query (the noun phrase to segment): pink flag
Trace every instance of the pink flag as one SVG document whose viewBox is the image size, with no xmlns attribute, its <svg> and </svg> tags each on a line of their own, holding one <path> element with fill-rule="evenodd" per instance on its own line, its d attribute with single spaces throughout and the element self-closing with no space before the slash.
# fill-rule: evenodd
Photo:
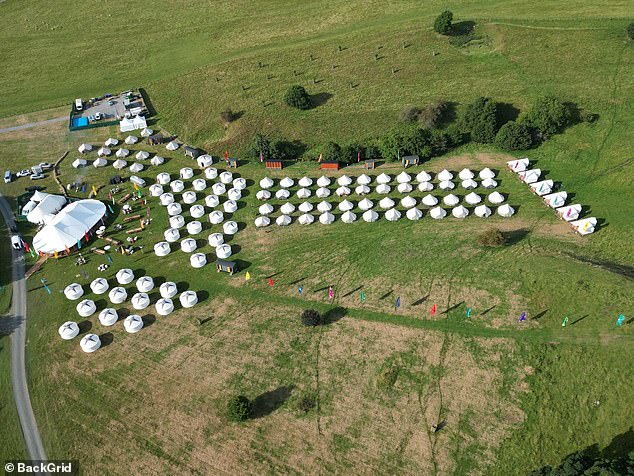
<svg viewBox="0 0 634 476">
<path fill-rule="evenodd" d="M 361 155 L 359 150 L 357 155 L 358 163 L 360 163 L 361 159 Z"/>
<path fill-rule="evenodd" d="M 329 289 L 328 293 L 329 299 L 333 299 L 334 295 L 334 292 L 332 286 L 330 286 Z"/>
<path fill-rule="evenodd" d="M 264 153 L 260 152 L 260 162 L 263 162 L 264 158 L 263 159 L 263 154 Z"/>
</svg>

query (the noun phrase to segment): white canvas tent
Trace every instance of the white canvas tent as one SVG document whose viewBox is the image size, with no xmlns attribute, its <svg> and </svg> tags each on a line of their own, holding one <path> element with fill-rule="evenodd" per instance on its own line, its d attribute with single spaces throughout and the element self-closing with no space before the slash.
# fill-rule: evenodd
<svg viewBox="0 0 634 476">
<path fill-rule="evenodd" d="M 401 217 L 401 213 L 397 210 L 393 208 L 388 210 L 385 213 L 385 217 L 388 221 L 392 221 L 393 222 L 399 220 Z"/>
<path fill-rule="evenodd" d="M 379 207 L 385 210 L 387 210 L 395 206 L 395 201 L 388 197 L 385 197 L 379 201 Z"/>
<path fill-rule="evenodd" d="M 288 199 L 290 196 L 290 191 L 286 189 L 279 189 L 275 194 L 275 198 L 280 199 Z M 217 185 L 219 184 L 215 184 L 214 186 Z"/>
<path fill-rule="evenodd" d="M 446 169 L 443 169 L 437 176 L 438 180 L 442 182 L 445 181 L 451 181 L 453 178 L 453 174 Z"/>
<path fill-rule="evenodd" d="M 289 226 L 292 220 L 290 216 L 288 215 L 280 215 L 276 220 L 276 224 L 279 226 Z"/>
<path fill-rule="evenodd" d="M 363 174 L 359 176 L 356 181 L 358 185 L 368 185 L 371 183 L 371 179 L 368 175 L 364 174 Z"/>
<path fill-rule="evenodd" d="M 466 168 L 464 168 L 459 172 L 458 176 L 462 181 L 470 179 L 473 179 L 475 175 L 472 171 Z"/>
<path fill-rule="evenodd" d="M 561 207 L 556 210 L 560 217 L 566 221 L 574 221 L 578 219 L 582 210 L 582 206 L 579 204 L 572 204 L 572 205 Z"/>
<path fill-rule="evenodd" d="M 95 334 L 87 334 L 80 340 L 80 346 L 82 350 L 87 353 L 92 353 L 99 349 L 101 345 L 101 341 L 99 337 Z"/>
<path fill-rule="evenodd" d="M 255 226 L 259 228 L 269 226 L 270 224 L 270 220 L 268 217 L 264 216 L 260 216 L 256 217 L 254 222 Z"/>
<path fill-rule="evenodd" d="M 424 205 L 431 207 L 436 206 L 438 203 L 438 199 L 431 195 L 429 194 L 424 197 L 421 201 Z"/>
<path fill-rule="evenodd" d="M 157 166 L 162 165 L 165 161 L 165 160 L 162 156 L 156 155 L 150 160 L 151 165 Z"/>
<path fill-rule="evenodd" d="M 518 174 L 522 181 L 523 181 L 528 184 L 530 184 L 534 183 L 538 181 L 541 175 L 541 170 L 537 168 L 538 169 L 533 169 L 524 171 Z"/>
<path fill-rule="evenodd" d="M 422 212 L 417 208 L 410 208 L 406 213 L 406 217 L 410 220 L 414 221 L 419 219 L 422 218 Z"/>
<path fill-rule="evenodd" d="M 579 234 L 584 235 L 590 234 L 594 232 L 597 225 L 597 219 L 594 217 L 586 218 L 579 220 L 569 222 L 575 229 Z"/>
<path fill-rule="evenodd" d="M 535 182 L 530 185 L 530 186 L 534 193 L 535 193 L 539 196 L 542 196 L 550 194 L 555 183 L 551 180 L 543 180 L 545 181 Z"/>
<path fill-rule="evenodd" d="M 190 256 L 190 265 L 194 268 L 198 269 L 204 267 L 207 263 L 207 259 L 205 254 L 201 253 L 195 253 Z"/>
<path fill-rule="evenodd" d="M 326 187 L 330 185 L 331 183 L 331 179 L 325 176 L 321 176 L 317 181 L 317 185 L 320 187 Z"/>
<path fill-rule="evenodd" d="M 288 215 L 294 212 L 296 207 L 292 203 L 288 202 L 287 202 L 280 207 L 281 214 Z"/>
<path fill-rule="evenodd" d="M 397 187 L 398 192 L 401 193 L 410 193 L 413 189 L 412 185 L 411 184 L 406 182 L 407 183 L 399 183 Z"/>
<path fill-rule="evenodd" d="M 350 195 L 351 192 L 350 188 L 349 188 L 345 186 L 341 186 L 336 189 L 335 194 L 340 197 Z"/>
<path fill-rule="evenodd" d="M 332 205 L 329 202 L 323 201 L 317 205 L 317 209 L 320 213 L 324 213 L 329 211 L 332 209 Z"/>
<path fill-rule="evenodd" d="M 473 192 L 470 192 L 465 198 L 465 200 L 468 204 L 473 205 L 480 203 L 482 199 L 479 195 Z"/>
<path fill-rule="evenodd" d="M 452 209 L 452 215 L 456 218 L 462 219 L 467 217 L 469 215 L 469 211 L 464 206 L 460 205 Z"/>
<path fill-rule="evenodd" d="M 507 204 L 502 204 L 504 205 L 499 206 L 497 210 L 497 214 L 503 217 L 511 217 L 515 212 L 515 211 L 511 206 Z"/>
<path fill-rule="evenodd" d="M 186 238 L 181 241 L 180 246 L 181 246 L 181 250 L 186 253 L 190 253 L 194 252 L 197 248 L 197 245 L 195 240 L 191 238 Z"/>
<path fill-rule="evenodd" d="M 62 210 L 66 203 L 66 198 L 59 195 L 52 195 L 48 194 L 25 216 L 30 223 L 37 224 L 47 224 L 51 222 L 59 211 Z"/>
<path fill-rule="evenodd" d="M 325 198 L 329 196 L 331 192 L 330 191 L 329 189 L 324 187 L 319 187 L 316 192 L 316 196 L 319 198 Z"/>
<path fill-rule="evenodd" d="M 321 224 L 327 225 L 332 224 L 335 220 L 335 219 L 334 215 L 328 212 L 325 212 L 320 215 L 319 220 Z"/>
<path fill-rule="evenodd" d="M 382 183 L 378 185 L 375 190 L 377 194 L 386 194 L 390 193 L 391 189 L 391 188 L 389 185 Z"/>
<path fill-rule="evenodd" d="M 477 206 L 474 210 L 474 214 L 479 217 L 481 218 L 485 218 L 490 216 L 492 212 L 491 211 L 486 205 L 479 205 L 481 206 Z"/>
<path fill-rule="evenodd" d="M 136 333 L 140 331 L 143 327 L 143 322 L 142 317 L 136 314 L 132 314 L 125 318 L 124 322 L 124 326 L 125 330 L 129 333 Z"/>
<path fill-rule="evenodd" d="M 98 158 L 94 160 L 92 164 L 94 168 L 103 167 L 107 165 L 107 161 L 106 159 L 102 157 L 98 157 Z"/>
<path fill-rule="evenodd" d="M 170 227 L 178 229 L 182 228 L 185 224 L 184 216 L 180 215 L 176 215 L 169 218 L 169 223 Z"/>
<path fill-rule="evenodd" d="M 129 151 L 129 150 L 125 148 L 121 148 L 116 151 L 115 156 L 119 158 L 124 158 L 128 156 L 130 152 Z"/>
<path fill-rule="evenodd" d="M 441 181 L 439 185 L 439 188 L 443 190 L 451 190 L 455 188 L 455 184 L 453 182 L 449 181 Z"/>
<path fill-rule="evenodd" d="M 171 141 L 166 145 L 166 149 L 170 151 L 174 151 L 178 149 L 179 148 L 179 144 L 175 141 Z"/>
<path fill-rule="evenodd" d="M 425 182 L 430 182 L 432 179 L 431 175 L 425 171 L 420 171 L 416 176 L 416 181 L 420 183 Z"/>
<path fill-rule="evenodd" d="M 309 213 L 305 213 L 305 214 L 300 215 L 298 219 L 298 222 L 303 225 L 307 225 L 313 223 L 315 219 L 315 217 Z"/>
<path fill-rule="evenodd" d="M 102 219 L 106 212 L 106 208 L 104 204 L 97 200 L 88 199 L 74 202 L 64 208 L 45 226 L 35 236 L 33 240 L 33 246 L 36 252 L 42 252 L 48 254 L 52 254 L 55 252 L 61 252 L 74 247 L 81 238 L 82 240 L 88 230 L 92 230 L 95 225 Z"/>
<path fill-rule="evenodd" d="M 122 285 L 125 285 L 131 283 L 134 279 L 134 274 L 132 270 L 128 268 L 121 268 L 116 274 L 116 278 L 118 283 Z"/>
<path fill-rule="evenodd" d="M 357 220 L 357 216 L 351 211 L 349 210 L 344 213 L 343 213 L 341 217 L 341 221 L 344 223 L 352 223 Z"/>
<path fill-rule="evenodd" d="M 362 217 L 364 221 L 369 223 L 376 222 L 379 216 L 378 213 L 372 210 L 368 210 L 363 213 Z"/>
<path fill-rule="evenodd" d="M 343 200 L 338 206 L 339 210 L 340 210 L 343 212 L 349 211 L 353 209 L 354 208 L 354 204 L 351 202 L 347 200 Z"/>
<path fill-rule="evenodd" d="M 396 178 L 397 183 L 401 184 L 405 183 L 409 183 L 412 179 L 411 176 L 404 171 L 402 171 Z"/>
<path fill-rule="evenodd" d="M 369 209 L 373 208 L 374 204 L 372 201 L 366 198 L 365 198 L 359 202 L 358 207 L 363 211 L 369 210 Z"/>
<path fill-rule="evenodd" d="M 124 142 L 128 145 L 132 145 L 137 143 L 139 141 L 138 137 L 133 135 L 128 135 L 130 136 L 127 136 Z"/>
<path fill-rule="evenodd" d="M 553 208 L 557 208 L 562 206 L 565 204 L 567 197 L 567 192 L 563 191 L 553 193 L 543 196 L 543 198 L 547 205 Z"/>
<path fill-rule="evenodd" d="M 529 159 L 527 158 L 521 158 L 523 159 L 512 160 L 507 162 L 507 166 L 514 172 L 518 173 L 523 172 L 528 168 L 529 163 Z"/>
<path fill-rule="evenodd" d="M 280 187 L 285 188 L 289 188 L 293 186 L 294 184 L 294 180 L 288 177 L 286 177 L 280 181 Z"/>
<path fill-rule="evenodd" d="M 440 219 L 444 218 L 447 214 L 447 213 L 443 208 L 439 207 L 435 207 L 430 210 L 430 216 L 434 219 Z"/>
<path fill-rule="evenodd" d="M 68 340 L 72 339 L 78 335 L 80 330 L 78 324 L 73 321 L 68 321 L 62 324 L 58 330 L 60 337 L 64 340 Z"/>
<path fill-rule="evenodd" d="M 78 147 L 78 151 L 83 154 L 84 153 L 88 153 L 86 152 L 92 151 L 93 148 L 91 144 L 85 143 L 83 143 Z"/>
<path fill-rule="evenodd" d="M 267 190 L 261 190 L 256 193 L 256 198 L 261 201 L 263 200 L 267 200 L 271 198 L 271 193 Z"/>
<path fill-rule="evenodd" d="M 433 190 L 434 186 L 431 182 L 427 181 L 422 181 L 424 182 L 420 182 L 418 186 L 418 190 L 422 192 L 428 192 Z"/>
<path fill-rule="evenodd" d="M 271 178 L 267 177 L 264 178 L 259 181 L 260 188 L 264 189 L 268 189 L 274 186 L 274 182 Z"/>
<path fill-rule="evenodd" d="M 304 187 L 305 188 L 309 187 L 313 184 L 313 180 L 310 178 L 305 176 L 301 178 L 298 183 L 300 187 Z"/>
<path fill-rule="evenodd" d="M 391 181 L 391 177 L 388 175 L 384 173 L 382 173 L 376 178 L 376 182 L 379 184 L 387 184 Z"/>
<path fill-rule="evenodd" d="M 87 161 L 85 159 L 81 158 L 77 158 L 71 163 L 72 167 L 77 169 L 83 167 L 87 165 Z"/>
<path fill-rule="evenodd" d="M 178 292 L 177 286 L 174 282 L 168 281 L 160 284 L 159 290 L 161 297 L 165 299 L 169 299 L 175 296 Z"/>
</svg>

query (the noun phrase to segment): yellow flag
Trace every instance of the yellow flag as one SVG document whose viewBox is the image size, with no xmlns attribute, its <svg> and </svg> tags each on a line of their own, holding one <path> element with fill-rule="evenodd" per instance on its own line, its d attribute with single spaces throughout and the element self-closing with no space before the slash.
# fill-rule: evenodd
<svg viewBox="0 0 634 476">
<path fill-rule="evenodd" d="M 245 276 L 245 280 L 247 281 L 251 279 L 251 276 L 249 272 L 247 271 Z"/>
<path fill-rule="evenodd" d="M 54 258 L 56 258 L 57 260 L 58 256 L 58 252 L 56 251 L 54 251 Z"/>
<path fill-rule="evenodd" d="M 92 189 L 94 196 L 98 195 L 97 194 L 97 191 L 94 185 L 93 184 Z"/>
<path fill-rule="evenodd" d="M 133 182 L 133 186 L 135 191 L 139 189 L 138 188 L 137 184 Z"/>
</svg>

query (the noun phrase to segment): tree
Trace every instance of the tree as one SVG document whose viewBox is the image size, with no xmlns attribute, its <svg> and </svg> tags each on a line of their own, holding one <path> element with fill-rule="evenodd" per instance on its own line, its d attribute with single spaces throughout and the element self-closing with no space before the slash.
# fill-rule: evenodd
<svg viewBox="0 0 634 476">
<path fill-rule="evenodd" d="M 421 109 L 416 106 L 412 105 L 406 105 L 401 111 L 399 115 L 400 121 L 405 122 L 412 122 L 416 120 L 421 111 Z"/>
<path fill-rule="evenodd" d="M 570 108 L 556 98 L 549 96 L 539 98 L 525 116 L 524 121 L 528 125 L 533 127 L 544 136 L 548 136 L 560 132 L 568 126 L 572 124 L 573 118 Z"/>
<path fill-rule="evenodd" d="M 312 103 L 309 95 L 303 86 L 299 85 L 294 85 L 289 88 L 286 92 L 284 98 L 284 102 L 288 105 L 295 108 L 302 110 L 306 110 L 312 108 Z"/>
<path fill-rule="evenodd" d="M 261 153 L 263 157 L 265 159 L 273 158 L 271 156 L 271 140 L 262 134 L 258 133 L 254 137 L 253 142 L 250 149 L 250 155 L 254 158 L 259 158 Z"/>
<path fill-rule="evenodd" d="M 464 126 L 469 132 L 473 141 L 481 143 L 490 143 L 494 142 L 496 133 L 498 129 L 497 112 L 497 105 L 492 99 L 488 98 L 480 97 L 467 106 L 463 119 Z"/>
<path fill-rule="evenodd" d="M 630 23 L 627 28 L 627 32 L 628 36 L 631 40 L 634 40 L 634 23 Z"/>
<path fill-rule="evenodd" d="M 510 121 L 502 126 L 496 135 L 495 144 L 502 149 L 509 151 L 529 149 L 532 146 L 533 142 L 531 131 L 525 125 L 512 121 Z"/>
<path fill-rule="evenodd" d="M 478 236 L 478 241 L 481 245 L 491 247 L 498 247 L 504 245 L 506 242 L 506 238 L 502 231 L 497 228 L 492 228 L 485 231 Z"/>
<path fill-rule="evenodd" d="M 313 309 L 307 309 L 302 312 L 301 316 L 301 320 L 304 325 L 308 327 L 313 327 L 321 325 L 323 321 L 321 314 L 317 311 Z"/>
<path fill-rule="evenodd" d="M 438 33 L 443 35 L 447 35 L 451 32 L 452 28 L 453 13 L 447 9 L 439 15 L 435 20 L 434 25 L 434 31 Z"/>
<path fill-rule="evenodd" d="M 429 130 L 417 127 L 411 129 L 405 133 L 404 137 L 403 150 L 401 151 L 401 155 L 418 155 L 422 158 L 429 158 L 432 156 L 431 133 Z"/>
<path fill-rule="evenodd" d="M 237 395 L 229 399 L 227 406 L 227 416 L 231 421 L 240 422 L 245 420 L 249 417 L 252 407 L 252 403 L 246 396 L 242 395 Z"/>
<path fill-rule="evenodd" d="M 439 100 L 424 106 L 420 111 L 417 117 L 421 126 L 430 129 L 438 127 L 442 121 L 443 117 L 447 112 L 449 108 L 449 104 L 447 101 Z"/>
<path fill-rule="evenodd" d="M 405 139 L 401 130 L 393 129 L 380 138 L 378 146 L 381 153 L 382 158 L 389 161 L 397 161 L 399 156 L 403 154 L 403 150 Z"/>
<path fill-rule="evenodd" d="M 325 144 L 323 148 L 323 158 L 326 160 L 338 161 L 342 160 L 342 150 L 340 145 L 334 142 L 330 141 Z"/>
<path fill-rule="evenodd" d="M 431 131 L 430 143 L 432 156 L 438 156 L 443 154 L 450 150 L 452 145 L 451 140 L 447 133 L 444 131 L 436 129 Z"/>
<path fill-rule="evenodd" d="M 450 147 L 457 147 L 465 143 L 467 139 L 467 134 L 463 130 L 459 124 L 450 124 L 444 131 L 450 143 Z"/>
</svg>

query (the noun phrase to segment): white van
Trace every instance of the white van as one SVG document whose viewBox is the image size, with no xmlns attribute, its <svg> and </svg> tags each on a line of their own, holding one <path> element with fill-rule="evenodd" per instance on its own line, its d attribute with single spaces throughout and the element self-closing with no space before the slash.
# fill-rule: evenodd
<svg viewBox="0 0 634 476">
<path fill-rule="evenodd" d="M 19 235 L 13 235 L 11 238 L 11 242 L 12 246 L 15 250 L 19 250 L 22 249 L 22 241 Z"/>
<path fill-rule="evenodd" d="M 75 108 L 77 111 L 81 111 L 83 108 L 83 104 L 82 99 L 79 98 L 75 100 Z"/>
<path fill-rule="evenodd" d="M 131 176 L 130 177 L 130 181 L 140 187 L 145 187 L 146 183 L 145 180 L 137 176 L 133 175 Z"/>
<path fill-rule="evenodd" d="M 6 170 L 4 174 L 4 182 L 6 183 L 10 183 L 12 180 L 12 175 L 10 170 Z"/>
</svg>

